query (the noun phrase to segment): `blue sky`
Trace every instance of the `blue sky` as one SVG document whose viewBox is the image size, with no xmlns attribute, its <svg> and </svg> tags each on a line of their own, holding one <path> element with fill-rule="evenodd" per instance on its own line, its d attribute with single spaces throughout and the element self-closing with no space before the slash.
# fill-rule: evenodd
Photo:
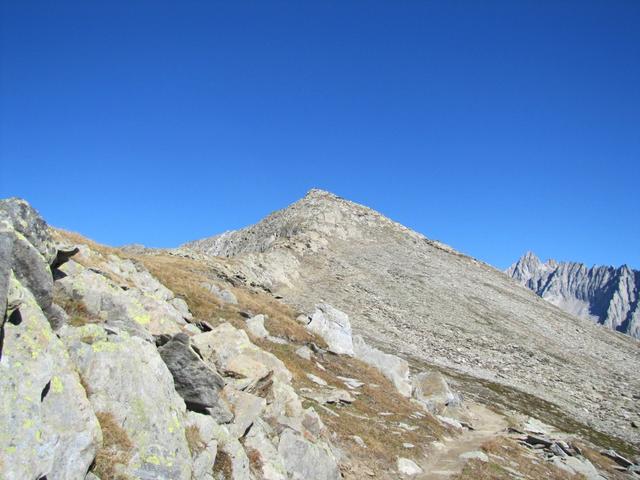
<svg viewBox="0 0 640 480">
<path fill-rule="evenodd" d="M 139 242 L 152 246 L 170 246 L 252 223 L 303 196 L 312 187 L 322 188 L 376 209 L 434 239 L 502 268 L 530 249 L 545 257 L 640 267 L 640 3 L 636 1 L 333 1 L 311 2 L 116 1 L 112 2 L 0 0 L 0 196 L 24 196 L 54 225 L 74 230 L 107 244 Z"/>
</svg>

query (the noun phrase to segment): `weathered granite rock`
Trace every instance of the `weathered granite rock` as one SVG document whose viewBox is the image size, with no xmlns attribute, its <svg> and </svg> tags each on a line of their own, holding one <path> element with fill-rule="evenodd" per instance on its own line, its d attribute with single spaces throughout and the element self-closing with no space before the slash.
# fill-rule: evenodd
<svg viewBox="0 0 640 480">
<path fill-rule="evenodd" d="M 237 438 L 243 437 L 249 430 L 255 421 L 260 417 L 266 406 L 266 400 L 258 396 L 242 391 L 236 390 L 230 387 L 225 387 L 223 392 L 224 396 L 230 404 L 233 411 L 234 419 L 233 424 L 229 426 L 229 432 Z"/>
<path fill-rule="evenodd" d="M 410 459 L 399 457 L 397 460 L 397 467 L 399 472 L 404 475 L 409 476 L 414 476 L 423 473 L 423 469 Z"/>
<path fill-rule="evenodd" d="M 324 339 L 327 344 L 329 351 L 337 354 L 354 355 L 354 347 L 352 341 L 352 333 L 348 315 L 327 304 L 317 304 L 314 312 L 308 318 L 306 325 L 307 329 Z"/>
<path fill-rule="evenodd" d="M 257 471 L 255 473 L 258 478 L 269 480 L 287 480 L 287 472 L 283 460 L 274 444 L 278 439 L 276 433 L 263 421 L 258 418 L 247 434 L 244 440 L 244 446 L 246 451 L 255 458 Z"/>
<path fill-rule="evenodd" d="M 217 432 L 219 428 L 212 417 L 194 412 L 188 412 L 187 416 L 186 425 L 188 429 L 196 429 L 193 434 L 196 438 L 190 441 L 199 443 L 196 445 L 190 445 L 191 456 L 192 460 L 192 479 L 197 480 L 214 480 L 213 473 L 213 468 L 217 453 Z"/>
<path fill-rule="evenodd" d="M 310 348 L 305 345 L 300 347 L 294 352 L 298 355 L 298 356 L 306 360 L 310 361 L 312 356 L 312 352 Z"/>
<path fill-rule="evenodd" d="M 477 451 L 473 451 L 465 452 L 459 455 L 459 458 L 466 460 L 477 460 L 485 463 L 489 461 L 489 459 L 486 453 L 482 452 L 483 451 L 475 450 Z"/>
<path fill-rule="evenodd" d="M 443 413 L 446 407 L 453 407 L 461 405 L 462 401 L 460 395 L 454 393 L 449 386 L 442 374 L 438 372 L 424 372 L 417 375 L 413 378 L 414 396 L 429 412 L 438 414 Z"/>
<path fill-rule="evenodd" d="M 236 437 L 230 433 L 226 427 L 218 425 L 215 433 L 215 437 L 218 444 L 218 450 L 217 457 L 227 458 L 223 461 L 228 463 L 230 468 L 231 480 L 253 480 L 250 469 L 250 463 L 246 453 L 242 445 Z M 220 475 L 213 478 L 225 478 Z"/>
<path fill-rule="evenodd" d="M 264 324 L 265 316 L 260 314 L 253 317 L 249 318 L 246 322 L 249 333 L 253 336 L 260 339 L 266 338 L 270 335 Z"/>
<path fill-rule="evenodd" d="M 46 223 L 39 213 L 24 200 L 16 198 L 0 199 L 0 222 L 4 221 L 13 227 L 17 233 L 21 236 L 37 250 L 44 259 L 47 265 L 51 265 L 54 261 L 56 257 L 57 249 L 54 242 L 51 237 Z"/>
<path fill-rule="evenodd" d="M 83 479 L 94 458 L 102 439 L 99 425 L 76 372 L 67 355 L 63 344 L 52 331 L 34 296 L 11 274 L 8 301 L 10 308 L 3 330 L 2 348 L 0 360 L 0 453 L 0 478 L 8 480 L 39 479 L 46 476 L 49 480 Z"/>
<path fill-rule="evenodd" d="M 397 390 L 405 397 L 410 397 L 412 392 L 412 386 L 409 379 L 409 366 L 406 360 L 400 358 L 394 355 L 386 353 L 368 345 L 361 336 L 357 335 L 353 337 L 353 345 L 356 358 L 376 368 L 393 383 Z"/>
<path fill-rule="evenodd" d="M 234 305 L 238 303 L 236 296 L 228 289 L 222 288 L 215 284 L 207 283 L 202 283 L 202 287 L 211 293 L 216 297 L 223 303 L 234 304 Z"/>
<path fill-rule="evenodd" d="M 224 380 L 213 367 L 203 361 L 190 346 L 189 336 L 184 333 L 178 333 L 171 340 L 157 350 L 172 374 L 176 390 L 184 400 L 188 409 L 200 413 L 208 413 L 214 417 L 218 423 L 227 423 L 232 420 L 233 416 L 219 394 L 224 387 Z"/>
<path fill-rule="evenodd" d="M 210 331 L 191 337 L 192 344 L 196 346 L 205 360 L 213 363 L 221 373 L 229 372 L 236 377 L 240 377 L 235 384 L 243 389 L 251 384 L 255 384 L 271 372 L 273 376 L 287 383 L 291 381 L 291 374 L 282 362 L 278 358 L 254 345 L 244 331 L 234 328 L 230 323 L 225 323 Z"/>
<path fill-rule="evenodd" d="M 182 479 L 187 480 L 191 478 L 191 457 L 185 438 L 185 403 L 175 390 L 172 376 L 153 344 L 114 328 L 107 329 L 95 324 L 90 324 L 77 328 L 65 326 L 60 330 L 60 334 L 87 390 L 89 400 L 95 412 L 110 414 L 129 437 L 132 447 L 127 464 L 122 466 L 126 474 L 143 479 Z"/>
<path fill-rule="evenodd" d="M 292 376 L 288 369 L 278 358 L 254 345 L 244 331 L 235 328 L 227 322 L 210 331 L 195 336 L 190 339 L 206 361 L 215 365 L 220 373 L 227 376 L 227 382 L 237 390 L 242 390 L 266 398 L 267 404 L 262 417 L 272 425 L 279 425 L 292 428 L 298 431 L 302 431 L 301 420 L 303 412 L 301 401 L 290 383 Z"/>
<path fill-rule="evenodd" d="M 339 468 L 335 457 L 330 448 L 324 443 L 320 442 L 315 444 L 305 439 L 299 434 L 290 429 L 286 429 L 281 433 L 278 447 L 278 451 L 283 460 L 284 465 L 293 480 L 304 480 L 308 479 L 325 480 L 336 480 L 341 478 Z"/>
<path fill-rule="evenodd" d="M 180 332 L 180 328 L 185 322 L 182 315 L 163 298 L 168 294 L 163 291 L 159 298 L 150 294 L 145 294 L 137 288 L 122 289 L 107 277 L 74 261 L 71 261 L 59 268 L 66 276 L 56 281 L 56 289 L 60 289 L 63 295 L 77 301 L 82 302 L 89 314 L 107 324 L 127 331 L 131 334 L 152 341 L 152 335 L 165 334 L 173 335 Z M 153 291 L 158 294 L 157 290 Z"/>
</svg>

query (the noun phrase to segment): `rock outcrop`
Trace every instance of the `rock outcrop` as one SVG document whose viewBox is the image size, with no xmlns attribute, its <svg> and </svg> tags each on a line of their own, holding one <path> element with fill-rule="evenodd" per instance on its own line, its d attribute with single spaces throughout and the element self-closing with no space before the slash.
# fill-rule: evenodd
<svg viewBox="0 0 640 480">
<path fill-rule="evenodd" d="M 544 299 L 573 315 L 587 319 L 612 329 L 640 339 L 640 271 L 634 270 L 625 265 L 617 268 L 608 266 L 595 266 L 590 268 L 580 263 L 549 260 L 544 264 L 534 253 L 528 252 L 507 270 L 506 274 Z"/>
<path fill-rule="evenodd" d="M 154 479 L 181 480 L 340 478 L 338 463 L 325 428 L 312 407 L 305 408 L 292 383 L 292 374 L 281 360 L 253 343 L 246 332 L 224 322 L 215 327 L 193 315 L 186 304 L 138 262 L 86 246 L 59 246 L 48 226 L 26 202 L 19 200 L 0 201 L 0 303 L 2 310 L 0 333 L 0 478 L 10 480 Z M 255 315 L 245 326 L 258 339 L 272 339 L 264 327 L 265 315 Z M 230 291 L 205 289 L 223 303 L 235 304 Z"/>
</svg>

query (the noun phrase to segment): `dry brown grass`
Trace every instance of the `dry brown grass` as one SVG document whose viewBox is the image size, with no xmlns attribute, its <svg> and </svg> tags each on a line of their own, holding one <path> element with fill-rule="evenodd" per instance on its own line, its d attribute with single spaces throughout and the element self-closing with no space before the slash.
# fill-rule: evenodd
<svg viewBox="0 0 640 480">
<path fill-rule="evenodd" d="M 201 435 L 200 431 L 196 425 L 189 425 L 185 430 L 185 434 L 188 446 L 189 449 L 192 455 L 196 455 L 203 451 L 207 447 Z"/>
<path fill-rule="evenodd" d="M 53 238 L 58 241 L 63 241 L 72 244 L 84 244 L 88 246 L 93 250 L 104 255 L 112 254 L 121 256 L 121 251 L 116 248 L 100 244 L 89 239 L 78 233 L 58 228 L 51 228 Z"/>
<path fill-rule="evenodd" d="M 329 385 L 349 391 L 353 394 L 337 376 L 356 378 L 366 384 L 358 389 L 355 402 L 347 406 L 323 406 L 339 416 L 333 415 L 313 401 L 305 400 L 304 405 L 314 407 L 327 427 L 338 435 L 339 440 L 345 448 L 349 450 L 353 461 L 362 464 L 375 471 L 387 471 L 390 465 L 394 465 L 397 456 L 406 456 L 407 452 L 403 444 L 425 445 L 442 437 L 445 430 L 437 420 L 428 414 L 423 418 L 411 418 L 410 415 L 416 412 L 425 413 L 408 399 L 400 395 L 392 384 L 376 369 L 354 358 L 329 354 L 315 357 L 327 370 L 322 370 L 316 366 L 315 359 L 305 360 L 294 353 L 299 345 L 280 345 L 263 340 L 254 342 L 260 347 L 271 352 L 283 361 L 292 374 L 294 385 L 298 391 L 304 387 L 315 389 L 320 388 L 305 375 L 311 373 L 325 380 Z M 352 439 L 353 434 L 361 437 L 367 445 L 366 450 L 356 446 Z M 397 426 L 398 421 L 418 427 L 415 431 L 406 431 Z M 391 412 L 390 416 L 380 416 L 382 412 Z"/>
<path fill-rule="evenodd" d="M 129 477 L 117 472 L 117 465 L 127 465 L 131 458 L 133 446 L 126 431 L 119 425 L 112 413 L 108 412 L 97 412 L 96 415 L 101 427 L 103 438 L 103 444 L 96 456 L 93 468 L 93 472 L 103 480 L 129 480 Z"/>
<path fill-rule="evenodd" d="M 245 450 L 249 460 L 251 470 L 254 474 L 258 476 L 258 479 L 262 474 L 262 468 L 263 462 L 262 457 L 259 451 L 253 448 L 245 447 Z"/>
<path fill-rule="evenodd" d="M 215 478 L 231 479 L 233 473 L 231 456 L 222 450 L 218 450 L 213 468 L 214 479 Z"/>
<path fill-rule="evenodd" d="M 505 468 L 512 469 L 518 471 L 526 478 L 533 480 L 545 479 L 550 480 L 579 480 L 585 478 L 580 475 L 573 475 L 556 467 L 542 458 L 537 456 L 513 440 L 506 437 L 496 437 L 484 443 L 481 447 L 490 457 L 490 462 L 482 462 L 478 460 L 472 460 L 466 463 L 461 473 L 454 479 L 459 480 L 487 480 L 494 479 L 499 480 L 513 478 Z"/>
</svg>

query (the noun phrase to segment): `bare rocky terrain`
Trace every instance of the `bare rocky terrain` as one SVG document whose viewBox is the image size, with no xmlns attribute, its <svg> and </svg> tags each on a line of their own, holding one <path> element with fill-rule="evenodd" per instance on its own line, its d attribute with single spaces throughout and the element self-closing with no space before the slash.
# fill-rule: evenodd
<svg viewBox="0 0 640 480">
<path fill-rule="evenodd" d="M 640 271 L 633 270 L 626 265 L 617 268 L 609 266 L 595 266 L 590 268 L 581 263 L 550 260 L 544 263 L 532 253 L 528 252 L 509 268 L 506 273 L 515 280 L 533 291 L 541 297 L 569 313 L 592 321 L 633 337 L 640 339 Z"/>
<path fill-rule="evenodd" d="M 368 209 L 320 191 L 311 191 L 303 200 L 249 228 L 173 250 L 149 249 L 139 245 L 116 248 L 100 245 L 76 233 L 51 228 L 24 199 L 0 199 L 0 478 L 10 480 L 244 480 L 477 479 L 625 480 L 639 477 L 638 420 L 637 344 L 627 337 L 565 314 L 494 269 L 417 234 Z"/>
</svg>

